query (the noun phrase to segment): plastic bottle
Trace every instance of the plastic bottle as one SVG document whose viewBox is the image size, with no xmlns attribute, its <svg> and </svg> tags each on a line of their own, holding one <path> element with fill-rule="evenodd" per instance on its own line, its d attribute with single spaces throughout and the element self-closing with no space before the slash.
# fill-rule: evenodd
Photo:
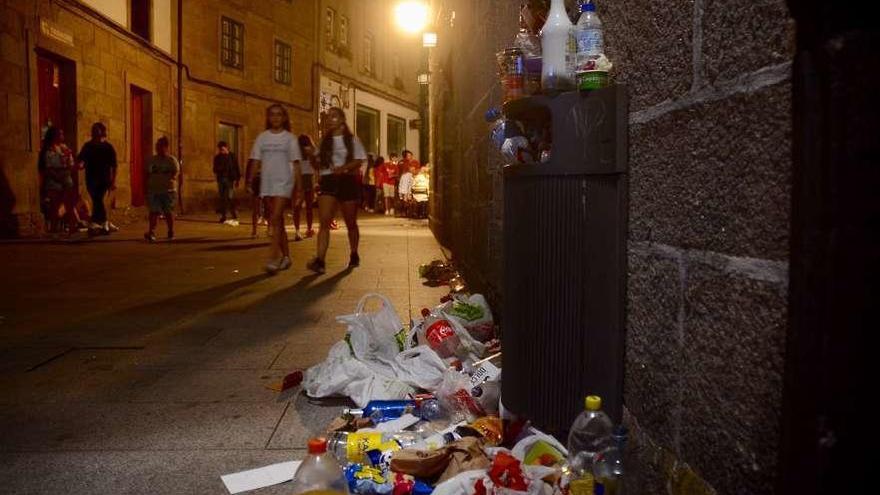
<svg viewBox="0 0 880 495">
<path fill-rule="evenodd" d="M 574 76 L 571 72 L 571 39 L 573 26 L 566 11 L 564 0 L 552 0 L 551 7 L 548 13 L 547 19 L 541 31 L 542 43 L 542 75 L 541 82 L 543 91 L 547 92 L 568 90 L 574 88 Z"/>
<path fill-rule="evenodd" d="M 451 322 L 446 319 L 433 314 L 426 308 L 421 311 L 425 319 L 422 324 L 424 331 L 424 337 L 428 345 L 443 359 L 454 357 L 461 346 L 461 342 L 453 327 Z"/>
<path fill-rule="evenodd" d="M 348 484 L 341 466 L 334 457 L 328 451 L 328 441 L 324 438 L 313 438 L 308 441 L 308 455 L 296 471 L 293 482 L 291 494 L 296 495 L 304 494 L 313 495 L 348 495 Z"/>
<path fill-rule="evenodd" d="M 605 495 L 620 495 L 624 472 L 624 464 L 623 460 L 625 445 L 627 438 L 627 431 L 625 427 L 621 426 L 615 428 L 612 437 L 612 445 L 607 447 L 595 456 L 593 464 L 593 474 L 595 479 L 596 489 L 596 493 L 599 494 L 601 489 L 601 493 Z"/>
<path fill-rule="evenodd" d="M 422 440 L 421 436 L 415 432 L 400 432 L 394 433 L 372 432 L 335 432 L 328 442 L 328 450 L 333 453 L 337 460 L 344 463 L 351 462 L 365 462 L 367 452 L 373 450 L 386 450 L 388 442 L 394 442 L 401 448 L 408 448 Z"/>
<path fill-rule="evenodd" d="M 439 418 L 441 413 L 439 402 L 435 398 L 417 400 L 375 400 L 370 402 L 362 409 L 345 409 L 344 413 L 372 419 L 374 423 L 379 423 L 398 418 L 406 414 L 411 414 L 425 420 L 433 420 Z"/>
<path fill-rule="evenodd" d="M 601 398 L 597 396 L 587 396 L 585 400 L 585 409 L 575 420 L 570 430 L 568 439 L 569 467 L 572 476 L 571 487 L 571 495 L 593 495 L 593 464 L 595 455 L 610 445 L 613 425 L 608 415 L 601 410 Z"/>
<path fill-rule="evenodd" d="M 591 0 L 581 4 L 581 13 L 577 23 L 574 28 L 574 36 L 576 43 L 576 77 L 579 89 L 585 72 L 596 69 L 596 62 L 604 52 L 604 38 L 602 24 L 595 10 L 595 5 Z"/>
</svg>

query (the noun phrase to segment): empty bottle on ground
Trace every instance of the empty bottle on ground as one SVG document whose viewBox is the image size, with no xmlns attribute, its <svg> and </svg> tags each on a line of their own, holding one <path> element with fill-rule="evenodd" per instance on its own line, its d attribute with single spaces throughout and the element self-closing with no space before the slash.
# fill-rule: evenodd
<svg viewBox="0 0 880 495">
<path fill-rule="evenodd" d="M 594 478 L 593 473 L 593 464 L 596 455 L 610 445 L 613 425 L 611 420 L 605 412 L 601 410 L 601 398 L 597 396 L 587 396 L 585 400 L 585 409 L 575 420 L 570 430 L 568 440 L 569 462 L 569 468 L 571 472 L 571 481 L 570 490 L 573 495 L 593 495 Z"/>
<path fill-rule="evenodd" d="M 348 484 L 341 466 L 334 456 L 328 452 L 328 441 L 324 438 L 314 438 L 308 441 L 308 455 L 296 471 L 291 492 L 294 495 L 349 495 Z"/>
</svg>

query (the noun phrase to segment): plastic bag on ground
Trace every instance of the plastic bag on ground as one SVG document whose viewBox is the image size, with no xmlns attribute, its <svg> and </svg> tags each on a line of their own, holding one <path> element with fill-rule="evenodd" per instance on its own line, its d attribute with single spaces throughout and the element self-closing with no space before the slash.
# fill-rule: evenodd
<svg viewBox="0 0 880 495">
<path fill-rule="evenodd" d="M 367 293 L 361 298 L 354 314 L 338 316 L 336 320 L 348 326 L 347 339 L 352 351 L 357 358 L 362 360 L 383 359 L 392 360 L 401 351 L 405 348 L 404 338 L 405 334 L 404 326 L 391 302 L 384 295 L 373 293 Z M 380 310 L 372 313 L 364 312 L 365 305 L 372 298 L 378 298 L 383 302 Z"/>
<path fill-rule="evenodd" d="M 303 382 L 306 393 L 313 397 L 348 396 L 360 407 L 364 407 L 372 400 L 396 400 L 403 399 L 416 392 L 413 387 L 397 379 L 390 370 L 385 371 L 379 366 L 372 366 L 352 356 L 348 344 L 344 342 L 339 342 L 332 347 L 327 359 L 323 362 L 307 370 Z"/>
<path fill-rule="evenodd" d="M 474 486 L 476 482 L 486 476 L 486 470 L 474 470 L 461 473 L 456 476 L 437 485 L 432 495 L 469 495 L 474 493 Z"/>
<path fill-rule="evenodd" d="M 455 319 L 477 340 L 481 342 L 485 342 L 494 338 L 495 334 L 494 323 L 491 310 L 483 295 L 479 294 L 474 294 L 469 296 L 455 296 L 453 300 L 446 303 L 442 306 L 442 310 L 450 317 Z"/>
</svg>

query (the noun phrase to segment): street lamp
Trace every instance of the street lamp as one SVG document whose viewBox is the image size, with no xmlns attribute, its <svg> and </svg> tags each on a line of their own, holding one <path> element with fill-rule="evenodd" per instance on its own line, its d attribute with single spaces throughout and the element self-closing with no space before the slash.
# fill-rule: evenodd
<svg viewBox="0 0 880 495">
<path fill-rule="evenodd" d="M 400 28 L 409 33 L 414 34 L 422 32 L 428 23 L 429 13 L 429 8 L 424 2 L 418 1 L 405 1 L 400 3 L 396 6 L 394 11 L 396 23 Z"/>
<path fill-rule="evenodd" d="M 436 47 L 437 43 L 438 37 L 436 32 L 423 32 L 423 47 L 430 48 Z"/>
</svg>

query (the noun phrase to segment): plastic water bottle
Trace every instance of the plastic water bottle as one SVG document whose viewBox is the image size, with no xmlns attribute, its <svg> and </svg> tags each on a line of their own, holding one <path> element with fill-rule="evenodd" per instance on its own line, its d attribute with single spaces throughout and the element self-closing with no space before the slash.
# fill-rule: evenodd
<svg viewBox="0 0 880 495">
<path fill-rule="evenodd" d="M 304 494 L 313 495 L 345 495 L 349 494 L 347 481 L 342 468 L 335 458 L 328 451 L 328 441 L 324 438 L 314 438 L 308 441 L 308 455 L 296 471 L 293 482 L 291 494 L 296 495 Z"/>
<path fill-rule="evenodd" d="M 344 409 L 344 415 L 348 414 L 372 419 L 373 423 L 380 423 L 399 418 L 405 414 L 411 414 L 422 419 L 429 420 L 439 419 L 441 413 L 438 399 L 421 399 L 417 398 L 417 400 L 377 400 L 371 401 L 362 409 Z"/>
<path fill-rule="evenodd" d="M 541 31 L 542 43 L 542 74 L 541 83 L 544 91 L 564 91 L 574 87 L 574 76 L 571 72 L 571 49 L 572 25 L 565 8 L 565 0 L 552 0 L 551 7 L 548 13 L 547 19 Z"/>
<path fill-rule="evenodd" d="M 601 398 L 597 396 L 587 396 L 585 400 L 585 409 L 575 420 L 570 430 L 568 440 L 569 462 L 572 478 L 570 487 L 572 495 L 593 495 L 594 478 L 593 473 L 593 464 L 596 455 L 610 445 L 613 425 L 607 414 L 601 410 Z"/>
<path fill-rule="evenodd" d="M 627 438 L 627 431 L 625 427 L 621 426 L 615 428 L 612 437 L 612 445 L 606 448 L 596 455 L 593 464 L 593 473 L 595 480 L 596 494 L 608 495 L 620 495 L 624 472 L 624 464 L 623 460 L 625 445 Z"/>
<path fill-rule="evenodd" d="M 595 5 L 591 0 L 581 4 L 581 13 L 577 23 L 574 28 L 574 36 L 576 43 L 576 75 L 579 88 L 583 72 L 596 69 L 595 63 L 604 52 L 604 38 L 602 24 L 595 10 Z"/>
<path fill-rule="evenodd" d="M 337 460 L 344 463 L 350 462 L 361 463 L 365 462 L 367 458 L 366 453 L 372 450 L 388 451 L 389 442 L 395 442 L 399 448 L 409 448 L 423 439 L 418 432 L 404 432 L 393 433 L 373 432 L 338 432 L 333 434 L 328 443 L 328 450 L 333 453 Z"/>
</svg>

